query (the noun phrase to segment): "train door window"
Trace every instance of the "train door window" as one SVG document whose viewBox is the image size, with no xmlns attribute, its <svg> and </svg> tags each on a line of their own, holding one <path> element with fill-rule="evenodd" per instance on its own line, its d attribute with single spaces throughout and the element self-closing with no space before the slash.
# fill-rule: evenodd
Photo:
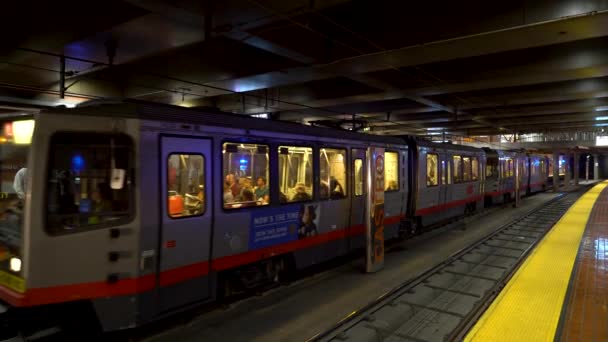
<svg viewBox="0 0 608 342">
<path fill-rule="evenodd" d="M 471 181 L 471 158 L 469 157 L 464 157 L 462 158 L 463 166 L 463 170 L 462 177 L 463 181 L 466 182 Z"/>
<path fill-rule="evenodd" d="M 395 152 L 385 151 L 385 177 L 386 191 L 399 191 L 399 161 L 398 154 L 399 153 Z"/>
<path fill-rule="evenodd" d="M 361 159 L 355 159 L 354 162 L 353 173 L 354 171 L 354 190 L 355 196 L 362 196 L 364 193 L 364 185 L 363 160 Z"/>
<path fill-rule="evenodd" d="M 546 167 L 545 162 L 542 158 L 539 162 L 540 175 L 543 176 L 547 175 L 546 174 Z"/>
<path fill-rule="evenodd" d="M 498 160 L 495 158 L 488 158 L 486 162 L 486 178 L 493 178 L 497 176 L 498 176 L 497 165 Z"/>
<path fill-rule="evenodd" d="M 453 156 L 454 178 L 454 183 L 458 183 L 462 182 L 462 157 L 460 156 Z"/>
<path fill-rule="evenodd" d="M 340 149 L 322 148 L 320 151 L 320 199 L 337 199 L 346 198 L 347 192 L 346 150 Z"/>
<path fill-rule="evenodd" d="M 288 203 L 312 200 L 313 196 L 313 149 L 310 147 L 284 146 L 279 146 L 278 150 L 279 154 L 279 186 L 281 197 L 281 203 Z"/>
<path fill-rule="evenodd" d="M 132 186 L 133 154 L 133 143 L 130 137 L 123 134 L 103 134 L 87 132 L 61 132 L 53 135 L 51 139 L 47 181 L 47 195 L 46 229 L 52 234 L 70 233 L 97 228 L 121 225 L 131 220 L 133 216 L 134 191 Z"/>
<path fill-rule="evenodd" d="M 508 159 L 507 162 L 507 168 L 508 172 L 507 175 L 508 177 L 512 177 L 514 174 L 513 161 L 512 159 Z"/>
<path fill-rule="evenodd" d="M 167 180 L 168 195 L 167 202 L 168 213 L 171 218 L 177 218 L 202 215 L 205 210 L 205 201 L 204 197 L 205 185 L 205 177 L 204 173 L 205 167 L 205 161 L 203 156 L 199 154 L 170 154 L 168 159 Z"/>
<path fill-rule="evenodd" d="M 224 143 L 222 152 L 223 156 L 223 171 L 224 179 L 223 200 L 225 209 L 234 209 L 247 207 L 267 205 L 270 203 L 269 184 L 269 145 L 238 143 Z"/>
<path fill-rule="evenodd" d="M 452 164 L 449 159 L 447 161 L 446 159 L 447 173 L 447 184 L 452 184 Z"/>
<path fill-rule="evenodd" d="M 441 162 L 441 183 L 442 185 L 446 185 L 447 183 L 447 178 L 446 180 L 447 174 L 446 162 L 447 161 L 443 160 Z"/>
<path fill-rule="evenodd" d="M 438 185 L 438 155 L 436 154 L 427 154 L 426 159 L 426 176 L 427 181 L 426 182 L 428 187 Z"/>
<path fill-rule="evenodd" d="M 479 178 L 479 165 L 478 158 L 476 157 L 472 157 L 471 160 L 471 167 L 472 169 L 471 174 L 471 178 L 473 181 L 477 181 Z"/>
</svg>

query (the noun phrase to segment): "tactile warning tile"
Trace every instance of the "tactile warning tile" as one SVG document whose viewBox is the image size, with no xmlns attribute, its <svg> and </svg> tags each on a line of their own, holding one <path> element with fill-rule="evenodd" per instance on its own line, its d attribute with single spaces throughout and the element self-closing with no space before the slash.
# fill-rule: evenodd
<svg viewBox="0 0 608 342">
<path fill-rule="evenodd" d="M 575 341 L 608 341 L 608 227 L 608 187 L 601 194 L 593 209 L 580 247 L 565 314 L 563 327 L 559 339 L 564 342 Z"/>
<path fill-rule="evenodd" d="M 594 204 L 604 188 L 608 185 L 606 181 L 595 186 L 579 199 L 547 234 L 522 265 L 513 277 L 466 337 L 464 341 L 553 341 L 574 263 L 580 242 Z"/>
</svg>

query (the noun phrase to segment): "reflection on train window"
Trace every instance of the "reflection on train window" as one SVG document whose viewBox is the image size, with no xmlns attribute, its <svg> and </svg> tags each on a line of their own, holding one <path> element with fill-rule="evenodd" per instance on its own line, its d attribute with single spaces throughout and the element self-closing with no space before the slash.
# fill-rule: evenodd
<svg viewBox="0 0 608 342">
<path fill-rule="evenodd" d="M 311 147 L 280 146 L 278 149 L 279 155 L 279 184 L 281 199 L 281 203 L 288 203 L 312 200 L 313 196 L 313 151 Z"/>
<path fill-rule="evenodd" d="M 346 191 L 347 187 L 346 178 L 346 151 L 342 149 L 321 148 L 320 151 L 320 182 L 319 186 L 321 199 L 338 199 L 345 198 L 347 194 Z"/>
<path fill-rule="evenodd" d="M 463 157 L 462 159 L 463 163 L 463 167 L 462 180 L 465 182 L 471 181 L 471 158 L 469 157 Z"/>
<path fill-rule="evenodd" d="M 47 228 L 50 233 L 75 232 L 89 228 L 120 225 L 130 220 L 133 197 L 131 173 L 133 159 L 131 138 L 122 134 L 106 134 L 66 132 L 53 134 L 50 150 L 47 187 Z"/>
<path fill-rule="evenodd" d="M 438 155 L 436 154 L 427 154 L 426 159 L 426 163 L 427 171 L 426 173 L 427 177 L 427 181 L 426 179 L 427 186 L 434 186 L 438 185 Z"/>
<path fill-rule="evenodd" d="M 497 169 L 498 165 L 498 160 L 495 158 L 488 158 L 486 162 L 486 179 L 489 178 L 494 178 L 499 175 Z"/>
<path fill-rule="evenodd" d="M 167 171 L 168 181 L 167 187 L 168 191 L 167 206 L 169 216 L 173 218 L 201 215 L 205 212 L 205 203 L 204 199 L 205 183 L 204 171 L 205 165 L 204 156 L 197 154 L 171 154 L 168 159 L 168 167 Z"/>
<path fill-rule="evenodd" d="M 441 177 L 442 181 L 441 183 L 442 185 L 446 185 L 447 184 L 446 175 L 447 177 L 446 161 L 442 160 L 441 163 Z"/>
<path fill-rule="evenodd" d="M 224 143 L 222 151 L 223 157 L 223 173 L 224 177 L 223 192 L 224 209 L 231 209 L 267 205 L 270 203 L 269 185 L 269 145 L 238 143 Z"/>
<path fill-rule="evenodd" d="M 471 178 L 473 181 L 477 181 L 479 178 L 479 165 L 478 158 L 476 157 L 472 157 L 471 162 L 472 171 L 471 172 Z"/>
<path fill-rule="evenodd" d="M 354 162 L 354 188 L 355 196 L 360 196 L 364 194 L 364 185 L 363 160 L 361 159 L 355 159 Z"/>
<path fill-rule="evenodd" d="M 453 156 L 454 177 L 454 182 L 457 183 L 462 182 L 462 160 L 461 156 Z"/>
<path fill-rule="evenodd" d="M 394 152 L 386 151 L 385 154 L 385 177 L 386 191 L 399 191 L 399 166 L 398 153 Z"/>
</svg>

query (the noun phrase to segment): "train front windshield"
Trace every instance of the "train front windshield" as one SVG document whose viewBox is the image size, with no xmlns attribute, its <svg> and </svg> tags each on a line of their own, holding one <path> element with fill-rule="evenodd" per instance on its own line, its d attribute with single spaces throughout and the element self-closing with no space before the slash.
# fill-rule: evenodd
<svg viewBox="0 0 608 342">
<path fill-rule="evenodd" d="M 0 174 L 1 178 L 0 193 L 0 284 L 4 283 L 1 271 L 6 271 L 12 275 L 18 275 L 21 271 L 22 226 L 25 201 L 25 196 L 27 189 L 27 177 L 28 171 L 26 167 L 34 126 L 34 120 L 22 120 L 14 121 L 0 121 Z"/>
</svg>

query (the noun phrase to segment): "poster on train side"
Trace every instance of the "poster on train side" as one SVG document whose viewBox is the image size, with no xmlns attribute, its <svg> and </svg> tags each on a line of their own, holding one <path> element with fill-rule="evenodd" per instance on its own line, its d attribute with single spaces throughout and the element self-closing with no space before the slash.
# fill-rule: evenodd
<svg viewBox="0 0 608 342">
<path fill-rule="evenodd" d="M 249 249 L 252 250 L 263 248 L 309 238 L 318 235 L 319 215 L 319 209 L 318 205 L 306 203 L 301 205 L 294 205 L 277 208 L 271 208 L 253 212 L 252 215 L 250 228 Z"/>
<path fill-rule="evenodd" d="M 384 158 L 384 149 L 376 147 L 368 148 L 367 166 L 368 182 L 367 201 L 368 207 L 366 213 L 366 272 L 375 272 L 383 268 L 384 262 L 384 192 L 385 180 L 384 169 L 385 165 Z"/>
</svg>

